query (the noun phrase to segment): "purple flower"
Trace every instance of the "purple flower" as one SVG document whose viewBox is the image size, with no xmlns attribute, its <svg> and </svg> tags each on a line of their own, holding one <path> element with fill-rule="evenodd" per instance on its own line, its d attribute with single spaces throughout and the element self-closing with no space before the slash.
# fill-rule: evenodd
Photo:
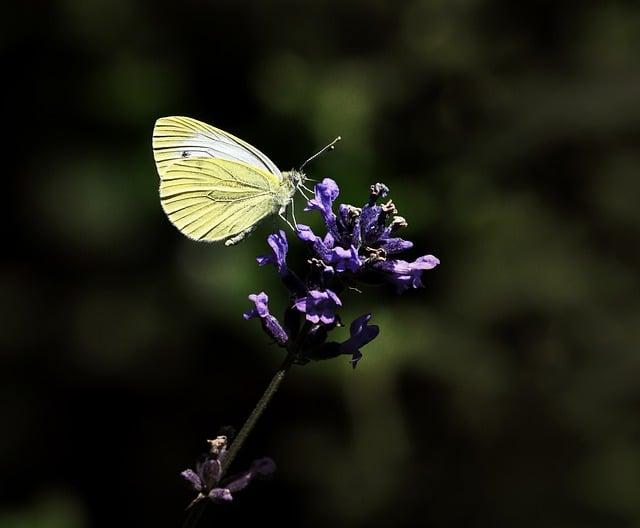
<svg viewBox="0 0 640 528">
<path fill-rule="evenodd" d="M 233 500 L 232 494 L 243 489 L 257 476 L 267 476 L 275 471 L 275 463 L 269 458 L 264 458 L 254 461 L 249 470 L 228 479 L 220 484 L 221 470 L 220 459 L 214 458 L 208 453 L 201 462 L 197 463 L 195 471 L 191 469 L 184 470 L 181 475 L 198 494 L 192 504 L 207 497 L 214 502 L 227 502 Z"/>
<path fill-rule="evenodd" d="M 314 244 L 321 240 L 321 238 L 314 234 L 313 230 L 309 226 L 301 224 L 297 224 L 296 228 L 298 228 L 296 232 L 300 240 Z"/>
<path fill-rule="evenodd" d="M 379 330 L 377 326 L 367 324 L 371 316 L 367 315 L 356 319 L 351 326 L 351 337 L 342 343 L 328 340 L 328 335 L 340 322 L 338 311 L 343 304 L 337 294 L 349 289 L 357 291 L 358 282 L 373 283 L 384 281 L 394 284 L 399 292 L 412 288 L 422 287 L 422 273 L 439 265 L 439 260 L 432 255 L 425 255 L 413 261 L 394 258 L 413 248 L 413 243 L 398 236 L 397 232 L 409 224 L 399 215 L 393 201 L 387 199 L 389 188 L 381 183 L 372 184 L 368 199 L 362 207 L 340 203 L 336 214 L 333 207 L 340 191 L 335 181 L 326 178 L 315 186 L 313 199 L 309 200 L 306 210 L 319 210 L 325 223 L 325 232 L 317 235 L 308 225 L 298 224 L 295 228 L 298 239 L 306 243 L 309 251 L 306 261 L 309 266 L 305 274 L 300 276 L 286 267 L 287 241 L 282 231 L 268 238 L 273 254 L 259 258 L 259 264 L 273 263 L 280 273 L 282 281 L 291 293 L 291 301 L 285 313 L 286 332 L 268 312 L 266 294 L 251 297 L 256 307 L 244 317 L 260 317 L 267 332 L 289 351 L 297 363 L 304 364 L 310 360 L 325 359 L 343 354 L 350 354 L 354 367 L 362 356 L 360 348 L 375 338 Z M 305 320 L 313 324 L 302 324 Z"/>
<path fill-rule="evenodd" d="M 267 241 L 272 250 L 272 254 L 257 257 L 257 261 L 260 266 L 263 266 L 267 264 L 273 264 L 276 268 L 280 276 L 286 275 L 288 271 L 286 260 L 288 249 L 288 242 L 284 231 L 281 229 L 278 233 L 270 234 L 267 239 Z"/>
<path fill-rule="evenodd" d="M 354 320 L 350 326 L 350 338 L 340 344 L 340 353 L 352 355 L 352 363 L 354 370 L 362 356 L 361 348 L 376 338 L 379 333 L 379 327 L 376 325 L 367 325 L 372 316 L 371 314 L 365 314 Z"/>
<path fill-rule="evenodd" d="M 267 476 L 271 474 L 275 471 L 276 467 L 274 461 L 270 458 L 266 457 L 254 461 L 249 470 L 242 473 L 231 478 L 229 482 L 226 484 L 226 488 L 231 492 L 235 492 L 243 489 L 257 476 Z"/>
<path fill-rule="evenodd" d="M 260 318 L 264 330 L 281 346 L 285 346 L 288 340 L 288 335 L 276 318 L 270 314 L 268 306 L 268 295 L 264 292 L 260 292 L 262 293 L 249 295 L 248 299 L 254 302 L 254 308 L 248 311 L 243 314 L 244 319 L 248 320 L 256 317 Z"/>
<path fill-rule="evenodd" d="M 361 264 L 356 246 L 351 245 L 348 249 L 338 246 L 334 247 L 334 240 L 330 233 L 326 235 L 324 240 L 314 234 L 310 227 L 298 223 L 297 227 L 298 237 L 302 240 L 311 244 L 312 249 L 316 255 L 326 263 L 334 267 L 336 272 L 342 272 L 346 270 L 357 272 Z"/>
<path fill-rule="evenodd" d="M 327 324 L 334 323 L 336 316 L 336 311 L 338 307 L 342 306 L 342 302 L 333 291 L 328 289 L 324 291 L 318 290 L 310 290 L 307 296 L 296 301 L 294 307 L 299 311 L 306 314 L 306 319 L 312 323 L 316 324 L 320 322 Z"/>
<path fill-rule="evenodd" d="M 378 237 L 381 231 L 379 223 L 379 218 L 382 211 L 381 207 L 375 204 L 371 205 L 367 204 L 362 209 L 360 220 L 361 239 L 365 244 L 370 245 L 374 244 Z"/>
<path fill-rule="evenodd" d="M 227 488 L 215 488 L 210 491 L 208 495 L 211 500 L 218 503 L 229 502 L 233 500 L 233 496 L 231 494 L 231 490 Z"/>
<path fill-rule="evenodd" d="M 341 204 L 339 208 L 341 224 L 340 227 L 342 242 L 344 247 L 351 245 L 357 248 L 359 248 L 361 244 L 361 217 L 362 209 L 346 204 Z"/>
<path fill-rule="evenodd" d="M 329 178 L 325 178 L 321 183 L 316 184 L 314 190 L 315 198 L 309 201 L 305 211 L 316 209 L 320 210 L 325 215 L 333 214 L 332 208 L 332 204 L 339 194 L 339 189 L 335 181 Z"/>
<path fill-rule="evenodd" d="M 252 294 L 248 296 L 249 300 L 253 301 L 255 306 L 251 310 L 244 313 L 243 316 L 245 320 L 248 320 L 255 317 L 264 317 L 269 315 L 268 300 L 268 295 L 264 292 L 257 294 Z"/>
<path fill-rule="evenodd" d="M 297 224 L 297 234 L 299 239 L 310 244 L 313 252 L 320 258 L 323 260 L 327 260 L 330 253 L 330 247 L 333 247 L 333 239 L 328 235 L 325 239 L 330 245 L 329 247 L 322 238 L 314 234 L 314 233 L 310 227 L 302 224 Z"/>
<path fill-rule="evenodd" d="M 305 211 L 314 210 L 319 210 L 330 232 L 337 237 L 337 226 L 336 217 L 332 209 L 332 205 L 339 194 L 339 189 L 335 181 L 326 177 L 322 182 L 315 185 L 314 190 L 315 198 L 308 201 Z"/>
<path fill-rule="evenodd" d="M 327 261 L 334 267 L 337 272 L 343 272 L 348 270 L 355 273 L 360 269 L 361 263 L 358 255 L 358 251 L 352 244 L 349 249 L 345 249 L 339 246 L 332 249 L 327 256 Z"/>
<path fill-rule="evenodd" d="M 410 249 L 413 247 L 413 243 L 398 237 L 390 238 L 383 239 L 379 247 L 385 251 L 387 255 L 396 254 Z"/>
<path fill-rule="evenodd" d="M 334 358 L 341 355 L 350 355 L 353 368 L 355 368 L 362 357 L 360 349 L 377 337 L 380 328 L 376 325 L 368 325 L 367 323 L 372 318 L 371 314 L 365 314 L 354 320 L 350 326 L 350 337 L 342 343 L 334 342 L 324 342 L 327 333 L 326 326 L 321 326 L 313 327 L 324 331 L 321 340 L 317 340 L 313 343 L 313 347 L 308 354 L 309 358 L 315 360 L 324 360 Z"/>
<path fill-rule="evenodd" d="M 375 264 L 376 268 L 389 274 L 390 279 L 397 287 L 399 293 L 413 287 L 418 288 L 424 286 L 421 279 L 423 271 L 435 268 L 441 262 L 434 255 L 426 255 L 420 257 L 413 262 L 409 262 L 402 260 L 390 260 L 379 262 Z"/>
<path fill-rule="evenodd" d="M 191 484 L 192 488 L 196 491 L 199 492 L 203 489 L 202 480 L 198 474 L 191 469 L 188 469 L 181 472 L 180 475 Z"/>
<path fill-rule="evenodd" d="M 221 465 L 219 460 L 210 458 L 207 456 L 204 460 L 197 463 L 195 471 L 188 469 L 182 472 L 181 476 L 187 480 L 195 491 L 206 494 L 216 486 L 219 480 Z"/>
</svg>

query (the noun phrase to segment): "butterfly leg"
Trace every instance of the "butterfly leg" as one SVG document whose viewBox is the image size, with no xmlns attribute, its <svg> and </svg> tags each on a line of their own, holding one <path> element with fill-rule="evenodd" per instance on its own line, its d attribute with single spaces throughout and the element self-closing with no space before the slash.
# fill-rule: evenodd
<svg viewBox="0 0 640 528">
<path fill-rule="evenodd" d="M 297 226 L 298 224 L 295 215 L 295 203 L 293 198 L 292 198 L 290 203 L 291 205 L 291 212 L 294 225 Z M 297 229 L 294 229 L 294 231 L 297 231 Z"/>
<path fill-rule="evenodd" d="M 309 192 L 313 195 L 314 195 L 314 190 L 311 189 L 307 187 L 307 186 L 303 184 L 305 183 L 301 183 L 300 182 L 299 187 Z"/>
<path fill-rule="evenodd" d="M 255 230 L 256 226 L 254 224 L 244 231 L 230 238 L 225 241 L 225 246 L 231 246 L 237 244 L 243 240 Z"/>
<path fill-rule="evenodd" d="M 278 214 L 280 218 L 288 224 L 288 225 L 294 232 L 294 233 L 298 230 L 289 221 L 284 214 L 286 212 L 286 208 L 284 206 L 279 212 Z M 295 218 L 294 221 L 295 223 Z"/>
<path fill-rule="evenodd" d="M 301 183 L 297 188 L 299 191 L 308 202 L 311 198 L 305 193 L 304 189 L 307 189 Z M 308 188 L 307 190 L 309 190 Z M 313 195 L 313 192 L 312 193 Z"/>
</svg>

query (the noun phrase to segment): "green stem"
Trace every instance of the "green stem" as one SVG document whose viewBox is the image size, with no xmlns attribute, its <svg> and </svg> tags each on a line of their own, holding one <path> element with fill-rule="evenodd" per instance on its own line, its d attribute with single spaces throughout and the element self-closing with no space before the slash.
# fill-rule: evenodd
<svg viewBox="0 0 640 528">
<path fill-rule="evenodd" d="M 206 507 L 206 503 L 204 499 L 200 499 L 196 504 L 194 504 L 190 507 L 189 512 L 183 524 L 183 528 L 192 528 L 196 526 L 201 517 L 205 507 Z"/>
<path fill-rule="evenodd" d="M 258 420 L 264 412 L 273 397 L 277 391 L 285 376 L 294 361 L 294 354 L 289 353 L 281 366 L 275 374 L 265 391 L 232 443 L 225 455 L 222 463 L 220 479 L 222 478 L 237 455 L 242 446 L 250 434 Z"/>
</svg>

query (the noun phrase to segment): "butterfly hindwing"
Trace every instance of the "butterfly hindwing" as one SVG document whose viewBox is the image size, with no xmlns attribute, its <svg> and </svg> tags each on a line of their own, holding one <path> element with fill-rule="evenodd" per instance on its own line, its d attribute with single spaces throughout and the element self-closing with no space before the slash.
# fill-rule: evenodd
<svg viewBox="0 0 640 528">
<path fill-rule="evenodd" d="M 259 221 L 278 210 L 277 196 L 280 183 L 278 177 L 267 171 L 241 162 L 212 158 L 187 158 L 172 162 L 161 173 L 160 192 L 161 204 L 172 223 L 184 234 L 192 239 L 204 241 L 217 241 L 234 238 L 255 226 Z"/>
</svg>

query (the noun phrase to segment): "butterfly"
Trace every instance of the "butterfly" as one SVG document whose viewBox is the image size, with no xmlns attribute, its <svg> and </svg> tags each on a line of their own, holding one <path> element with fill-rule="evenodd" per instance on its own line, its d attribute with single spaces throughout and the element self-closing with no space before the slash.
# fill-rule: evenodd
<svg viewBox="0 0 640 528">
<path fill-rule="evenodd" d="M 332 150 L 339 137 L 301 165 L 300 169 L 283 172 L 261 151 L 229 133 L 189 117 L 172 116 L 157 119 L 153 132 L 153 153 L 160 180 L 160 199 L 162 207 L 171 222 L 185 235 L 194 240 L 211 242 L 224 241 L 226 246 L 237 244 L 250 234 L 262 220 L 276 213 L 295 230 L 285 216 L 297 190 L 313 192 L 304 185 L 307 178 L 302 170 L 307 163 L 327 150 Z"/>
</svg>

